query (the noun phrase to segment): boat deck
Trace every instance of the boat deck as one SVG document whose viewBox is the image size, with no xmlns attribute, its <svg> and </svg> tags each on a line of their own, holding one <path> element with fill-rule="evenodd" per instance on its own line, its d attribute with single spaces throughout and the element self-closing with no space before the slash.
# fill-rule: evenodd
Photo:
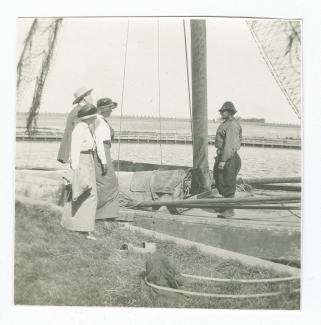
<svg viewBox="0 0 321 325">
<path fill-rule="evenodd" d="M 244 254 L 281 262 L 298 266 L 300 262 L 301 220 L 297 211 L 295 211 L 297 217 L 287 211 L 240 210 L 236 210 L 234 218 L 224 219 L 217 218 L 217 214 L 208 212 L 201 209 L 194 209 L 185 212 L 181 215 L 172 215 L 163 211 L 157 212 L 123 209 L 121 215 L 126 219 L 132 221 L 134 225 L 166 234 L 194 241 L 208 245 Z"/>
<path fill-rule="evenodd" d="M 212 212 L 201 209 L 192 209 L 192 210 L 184 212 L 183 215 L 187 219 L 192 219 L 197 222 L 198 219 L 203 222 L 232 225 L 235 226 L 239 225 L 242 226 L 246 226 L 256 228 L 262 227 L 279 228 L 283 228 L 299 230 L 300 228 L 301 220 L 300 211 L 292 211 L 258 210 L 235 210 L 235 214 L 232 218 L 223 219 L 217 218 L 217 214 Z M 194 218 L 197 217 L 197 220 Z"/>
<path fill-rule="evenodd" d="M 209 209 L 192 209 L 184 211 L 181 215 L 170 214 L 165 206 L 157 211 L 122 208 L 120 220 L 131 222 L 133 225 L 212 246 L 244 254 L 276 261 L 280 261 L 294 265 L 300 265 L 301 227 L 300 210 L 291 211 L 285 210 L 235 210 L 234 218 L 224 219 L 217 218 L 217 213 Z M 16 193 L 42 200 L 55 200 L 56 205 L 61 195 L 61 184 L 57 182 L 66 171 L 36 171 L 16 170 Z M 119 176 L 120 187 L 122 191 L 128 191 L 132 172 L 122 172 Z M 258 196 L 275 195 L 276 191 L 262 191 L 254 190 L 254 192 L 239 192 L 237 196 Z"/>
</svg>

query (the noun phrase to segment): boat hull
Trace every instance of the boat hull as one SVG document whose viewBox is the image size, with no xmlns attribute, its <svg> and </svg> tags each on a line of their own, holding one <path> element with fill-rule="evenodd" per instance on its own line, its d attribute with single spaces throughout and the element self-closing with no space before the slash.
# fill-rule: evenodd
<svg viewBox="0 0 321 325">
<path fill-rule="evenodd" d="M 257 210 L 236 210 L 235 217 L 228 219 L 218 219 L 216 213 L 200 209 L 190 209 L 179 215 L 173 215 L 164 207 L 157 211 L 145 211 L 122 208 L 120 219 L 132 222 L 136 226 L 212 246 L 274 261 L 287 263 L 296 266 L 300 266 L 301 238 L 301 220 L 297 210 L 295 216 L 291 211 Z M 66 170 L 52 171 L 16 170 L 16 194 L 44 201 L 58 205 L 62 205 L 64 192 L 63 190 L 62 177 L 67 171 Z M 134 172 L 119 172 L 119 187 L 122 193 L 130 194 L 130 185 Z"/>
</svg>

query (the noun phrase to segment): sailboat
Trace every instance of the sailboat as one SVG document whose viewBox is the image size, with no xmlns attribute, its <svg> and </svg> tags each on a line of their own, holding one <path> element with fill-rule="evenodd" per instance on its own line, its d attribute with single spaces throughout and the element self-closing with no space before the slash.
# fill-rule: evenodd
<svg viewBox="0 0 321 325">
<path fill-rule="evenodd" d="M 122 161 L 115 161 L 123 203 L 128 206 L 122 211 L 120 219 L 130 221 L 136 226 L 220 248 L 281 263 L 300 265 L 300 242 L 301 237 L 299 208 L 300 194 L 292 191 L 300 191 L 300 187 L 290 185 L 300 183 L 300 178 L 294 177 L 259 179 L 239 179 L 240 191 L 235 199 L 223 199 L 218 197 L 212 182 L 208 160 L 207 100 L 206 35 L 206 21 L 202 19 L 191 19 L 191 71 L 192 89 L 191 93 L 193 154 L 193 167 L 181 166 L 151 165 L 143 162 L 134 164 Z M 32 129 L 33 122 L 39 111 L 43 87 L 48 73 L 54 47 L 62 19 L 52 19 L 41 25 L 35 21 L 30 30 L 18 66 L 17 88 L 22 87 L 25 57 L 32 46 L 30 42 L 42 30 L 46 30 L 48 34 L 41 33 L 42 41 L 50 47 L 39 59 L 38 65 L 40 73 L 35 85 L 32 103 L 27 124 L 27 129 Z M 16 170 L 16 193 L 61 205 L 63 201 L 64 189 L 61 181 L 64 171 Z M 287 83 L 282 83 L 284 76 L 275 70 L 271 55 L 267 52 L 268 48 L 260 37 L 260 31 L 264 30 L 264 23 L 251 21 L 249 26 L 263 56 L 291 106 L 299 115 L 300 109 L 299 93 L 287 88 Z M 216 218 L 216 208 L 230 206 L 238 209 L 237 216 L 231 219 L 223 220 Z M 297 26 L 291 24 L 288 53 L 299 50 L 295 47 L 299 38 Z"/>
</svg>

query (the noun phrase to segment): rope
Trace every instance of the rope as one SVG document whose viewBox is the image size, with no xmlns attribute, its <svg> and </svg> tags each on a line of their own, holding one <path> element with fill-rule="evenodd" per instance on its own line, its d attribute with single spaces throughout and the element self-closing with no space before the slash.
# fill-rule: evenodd
<svg viewBox="0 0 321 325">
<path fill-rule="evenodd" d="M 301 217 L 295 213 L 294 214 L 293 209 L 286 209 L 288 212 L 299 219 L 301 219 Z M 282 204 L 281 202 L 281 206 L 284 207 L 286 207 L 283 202 Z M 296 210 L 300 210 L 302 209 L 298 209 Z"/>
<path fill-rule="evenodd" d="M 161 113 L 160 106 L 161 108 L 160 89 L 160 55 L 159 36 L 159 18 L 157 21 L 157 58 L 158 76 L 158 104 L 159 122 L 159 131 L 160 137 L 159 141 L 160 147 L 160 157 L 161 165 L 163 165 L 162 146 L 161 142 L 162 140 L 162 128 L 161 117 Z"/>
<path fill-rule="evenodd" d="M 202 280 L 212 281 L 219 282 L 224 282 L 243 283 L 247 283 L 251 284 L 260 283 L 271 283 L 282 282 L 298 280 L 300 279 L 300 276 L 290 277 L 277 278 L 263 279 L 232 279 L 220 278 L 216 278 L 201 276 L 186 274 L 182 274 L 183 277 L 192 278 Z"/>
<path fill-rule="evenodd" d="M 240 295 L 232 294 L 226 294 L 208 293 L 204 293 L 192 291 L 176 289 L 160 286 L 151 283 L 147 281 L 146 277 L 145 279 L 145 283 L 150 287 L 161 290 L 169 292 L 173 292 L 192 296 L 198 296 L 212 298 L 221 298 L 238 299 L 257 298 L 270 297 L 277 296 L 285 294 L 285 292 L 280 291 L 276 292 L 272 292 L 256 294 L 238 294 Z M 295 293 L 300 291 L 299 287 L 298 289 L 291 290 L 289 293 Z"/>
<path fill-rule="evenodd" d="M 22 67 L 24 63 L 25 57 L 24 59 L 26 51 L 27 53 L 27 48 L 30 48 L 30 42 L 35 31 L 38 23 L 38 19 L 34 19 L 32 24 L 30 28 L 27 36 L 24 42 L 24 46 L 18 63 L 17 66 L 17 80 L 16 84 L 17 92 L 19 91 L 19 87 L 22 77 Z"/>
<path fill-rule="evenodd" d="M 117 176 L 117 180 L 119 176 L 120 163 L 119 161 L 120 155 L 120 138 L 122 127 L 123 108 L 124 89 L 125 83 L 126 72 L 127 58 L 128 41 L 129 31 L 129 20 L 128 18 L 127 25 L 126 42 L 125 49 L 124 66 L 123 75 L 122 86 L 121 105 L 121 112 L 119 125 L 119 129 L 118 148 L 118 153 Z"/>
<path fill-rule="evenodd" d="M 188 58 L 187 47 L 186 32 L 185 21 L 183 18 L 183 29 L 184 33 L 185 51 L 186 69 L 187 77 L 188 93 L 189 105 L 190 123 L 192 139 L 192 149 L 193 147 L 193 132 L 192 113 L 191 101 L 190 88 L 190 82 L 189 69 Z"/>
<path fill-rule="evenodd" d="M 300 113 L 295 105 L 291 99 L 287 91 L 283 85 L 279 77 L 275 71 L 274 69 L 271 61 L 267 55 L 266 56 L 262 47 L 254 29 L 251 24 L 247 22 L 248 25 L 251 33 L 256 44 L 262 57 L 271 73 L 276 82 L 280 88 L 286 99 L 289 104 L 299 119 L 301 120 L 301 116 Z"/>
<path fill-rule="evenodd" d="M 299 219 L 301 219 L 301 217 L 295 213 L 290 209 L 288 209 L 288 212 Z"/>
</svg>

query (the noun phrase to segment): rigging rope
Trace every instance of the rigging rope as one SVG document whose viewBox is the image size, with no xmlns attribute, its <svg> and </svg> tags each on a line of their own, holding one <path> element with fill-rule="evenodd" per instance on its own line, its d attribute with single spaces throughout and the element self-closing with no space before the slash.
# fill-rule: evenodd
<svg viewBox="0 0 321 325">
<path fill-rule="evenodd" d="M 47 75 L 48 75 L 53 57 L 59 31 L 62 22 L 62 18 L 37 18 L 33 20 L 24 43 L 24 45 L 17 67 L 17 74 L 16 89 L 17 99 L 16 103 L 17 107 L 17 111 L 24 111 L 28 108 L 26 123 L 26 129 L 29 136 L 34 132 L 37 132 L 37 119 L 43 94 L 45 88 Z M 25 155 L 26 159 L 25 167 L 29 169 L 33 145 L 33 141 L 29 141 L 27 154 Z"/>
<path fill-rule="evenodd" d="M 28 34 L 24 43 L 24 46 L 18 63 L 17 68 L 17 79 L 16 86 L 18 91 L 20 83 L 23 78 L 22 70 L 23 64 L 26 59 L 25 58 L 25 54 L 29 47 L 29 51 L 30 51 L 31 43 L 32 42 L 30 42 L 36 29 L 38 21 L 37 19 L 34 19 L 32 24 L 29 30 Z M 42 51 L 39 53 L 42 54 Z M 29 61 L 30 63 L 30 58 Z"/>
<path fill-rule="evenodd" d="M 122 128 L 123 107 L 124 90 L 126 73 L 127 58 L 128 40 L 129 32 L 129 28 L 130 22 L 128 18 L 127 25 L 126 41 L 125 46 L 124 65 L 123 75 L 122 86 L 121 105 L 121 112 L 119 126 L 118 148 L 118 155 L 117 174 L 117 180 L 119 176 L 120 162 L 120 139 Z"/>
<path fill-rule="evenodd" d="M 300 115 L 301 107 L 301 25 L 299 21 L 275 20 L 248 20 L 247 23 L 254 40 L 262 57 L 276 82 L 280 88 L 289 104 L 300 120 Z"/>
<path fill-rule="evenodd" d="M 186 68 L 187 78 L 188 92 L 189 106 L 190 122 L 192 141 L 192 149 L 193 147 L 193 132 L 192 113 L 191 101 L 190 88 L 190 84 L 189 69 L 188 56 L 187 49 L 186 30 L 185 21 L 183 18 L 183 26 L 184 36 L 185 50 Z"/>
<path fill-rule="evenodd" d="M 163 165 L 162 146 L 162 130 L 161 115 L 161 111 L 160 106 L 161 108 L 160 89 L 160 59 L 159 32 L 159 18 L 157 21 L 157 59 L 158 77 L 158 105 L 159 123 L 159 131 L 160 139 L 159 137 L 160 153 L 160 157 L 161 165 Z"/>
</svg>

